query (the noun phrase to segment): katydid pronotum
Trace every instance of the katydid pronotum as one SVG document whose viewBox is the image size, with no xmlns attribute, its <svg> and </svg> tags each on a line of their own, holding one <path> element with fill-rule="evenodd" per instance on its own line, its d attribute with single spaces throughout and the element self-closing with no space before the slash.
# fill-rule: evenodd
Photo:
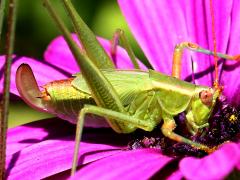
<svg viewBox="0 0 240 180">
<path fill-rule="evenodd" d="M 73 23 L 74 28 L 83 46 L 83 50 L 81 50 L 72 39 L 70 33 L 56 13 L 48 0 L 43 0 L 46 7 L 61 31 L 81 69 L 81 73 L 76 74 L 73 78 L 51 82 L 45 85 L 41 92 L 39 89 L 31 69 L 28 65 L 23 64 L 18 68 L 16 80 L 17 87 L 21 96 L 26 103 L 36 109 L 49 112 L 69 121 L 77 123 L 76 138 L 76 143 L 72 171 L 73 175 L 76 169 L 78 153 L 84 121 L 86 114 L 91 114 L 103 117 L 105 118 L 113 130 L 119 133 L 130 133 L 134 131 L 138 128 L 148 131 L 152 131 L 162 120 L 163 122 L 161 129 L 162 133 L 167 137 L 178 142 L 187 143 L 195 148 L 203 150 L 207 152 L 211 152 L 215 149 L 202 144 L 198 143 L 179 135 L 174 132 L 176 125 L 174 117 L 182 112 L 186 112 L 186 123 L 189 131 L 193 134 L 208 126 L 208 120 L 211 115 L 217 100 L 221 94 L 221 89 L 216 82 L 213 88 L 193 84 L 180 80 L 181 70 L 181 61 L 183 50 L 186 49 L 212 55 L 231 60 L 238 60 L 240 56 L 231 56 L 210 51 L 190 42 L 184 42 L 176 46 L 173 57 L 173 61 L 172 76 L 168 76 L 152 70 L 144 71 L 138 69 L 138 64 L 132 51 L 126 40 L 122 30 L 118 30 L 115 35 L 113 46 L 117 45 L 116 41 L 120 38 L 121 41 L 136 68 L 135 70 L 118 70 L 114 69 L 114 65 L 106 53 L 97 41 L 94 35 L 76 12 L 70 1 L 63 0 L 66 9 Z"/>
</svg>

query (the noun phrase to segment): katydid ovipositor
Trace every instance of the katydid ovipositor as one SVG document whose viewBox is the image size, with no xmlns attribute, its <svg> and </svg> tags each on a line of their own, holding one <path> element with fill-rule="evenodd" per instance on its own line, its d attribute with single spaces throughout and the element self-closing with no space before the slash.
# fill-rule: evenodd
<svg viewBox="0 0 240 180">
<path fill-rule="evenodd" d="M 138 70 L 127 71 L 125 70 L 114 70 L 111 62 L 106 54 L 96 42 L 95 37 L 82 21 L 76 14 L 69 1 L 64 1 L 66 8 L 71 16 L 76 30 L 84 47 L 84 52 L 81 52 L 71 38 L 70 34 L 62 24 L 51 8 L 48 1 L 46 0 L 44 2 L 62 31 L 70 47 L 82 70 L 82 74 L 78 74 L 74 79 L 53 82 L 44 86 L 44 90 L 40 92 L 35 81 L 30 68 L 26 65 L 20 66 L 17 73 L 17 85 L 20 93 L 27 103 L 36 108 L 49 111 L 59 116 L 69 119 L 77 119 L 79 110 L 80 112 L 77 129 L 77 148 L 80 138 L 85 114 L 89 113 L 101 116 L 106 118 L 111 126 L 116 132 L 123 133 L 129 133 L 139 128 L 150 131 L 163 119 L 164 123 L 161 129 L 164 135 L 178 142 L 183 142 L 208 152 L 212 150 L 204 145 L 197 143 L 178 135 L 173 132 L 176 125 L 174 120 L 174 116 L 185 111 L 189 131 L 195 133 L 208 125 L 208 119 L 211 114 L 217 99 L 221 95 L 221 90 L 217 87 L 211 88 L 203 86 L 199 86 L 189 83 L 180 80 L 180 67 L 176 63 L 181 61 L 181 55 L 184 48 L 202 52 L 208 54 L 216 54 L 195 45 L 191 43 L 183 43 L 177 46 L 174 53 L 173 70 L 173 77 L 167 76 L 151 70 L 146 72 Z M 238 59 L 222 54 L 217 55 L 223 58 Z M 74 168 L 75 168 L 77 155 L 75 154 Z M 106 60 L 107 63 L 100 63 Z M 73 113 L 74 117 L 70 117 Z"/>
</svg>

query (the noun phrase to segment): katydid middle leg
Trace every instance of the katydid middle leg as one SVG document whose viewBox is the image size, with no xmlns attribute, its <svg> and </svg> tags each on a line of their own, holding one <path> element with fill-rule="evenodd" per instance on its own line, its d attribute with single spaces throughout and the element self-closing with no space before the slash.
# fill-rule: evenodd
<svg viewBox="0 0 240 180">
<path fill-rule="evenodd" d="M 79 148 L 80 143 L 82 134 L 82 130 L 83 128 L 85 115 L 90 113 L 96 115 L 109 119 L 112 121 L 117 121 L 129 124 L 131 124 L 137 127 L 146 131 L 152 131 L 155 126 L 155 124 L 148 121 L 136 118 L 127 114 L 115 111 L 100 107 L 91 105 L 85 105 L 83 109 L 81 109 L 78 119 L 77 123 L 76 136 L 75 143 L 74 156 L 71 174 L 72 175 L 75 173 L 77 165 Z"/>
<path fill-rule="evenodd" d="M 140 69 L 139 65 L 136 59 L 136 57 L 129 43 L 123 30 L 119 29 L 118 28 L 115 32 L 111 41 L 111 55 L 115 64 L 116 64 L 116 55 L 117 47 L 120 43 L 120 41 L 122 45 L 125 50 L 127 51 L 128 55 L 129 56 L 131 61 L 134 66 L 135 69 Z"/>
<path fill-rule="evenodd" d="M 215 54 L 213 51 L 203 48 L 198 45 L 194 43 L 188 42 L 183 42 L 175 46 L 173 57 L 172 72 L 172 76 L 178 78 L 180 78 L 181 77 L 182 59 L 183 50 L 185 49 L 189 49 L 189 50 L 202 53 L 215 56 Z M 231 56 L 229 55 L 217 52 L 216 55 L 217 57 L 230 60 L 240 61 L 240 55 Z"/>
</svg>

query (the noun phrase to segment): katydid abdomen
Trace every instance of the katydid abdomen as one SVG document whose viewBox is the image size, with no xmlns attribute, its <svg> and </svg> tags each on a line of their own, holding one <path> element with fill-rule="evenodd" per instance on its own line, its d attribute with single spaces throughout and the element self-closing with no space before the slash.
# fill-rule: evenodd
<svg viewBox="0 0 240 180">
<path fill-rule="evenodd" d="M 68 79 L 55 81 L 48 83 L 45 86 L 44 84 L 42 94 L 41 96 L 42 102 L 46 108 L 48 112 L 52 113 L 56 115 L 62 119 L 68 120 L 70 122 L 75 124 L 80 110 L 83 108 L 84 104 L 95 104 L 95 102 L 91 96 L 90 94 L 80 91 L 76 90 L 71 84 L 73 80 L 74 79 L 70 78 Z"/>
<path fill-rule="evenodd" d="M 150 132 L 162 119 L 162 112 L 174 116 L 189 109 L 191 103 L 196 93 L 198 94 L 200 91 L 209 89 L 208 87 L 198 86 L 151 70 L 147 72 L 138 70 L 106 70 L 102 72 L 116 90 L 125 109 L 128 114 L 129 115 L 138 119 L 144 120 L 151 124 Z M 64 80 L 53 81 L 44 85 L 42 91 L 31 94 L 28 92 L 39 91 L 36 82 L 31 85 L 25 86 L 27 80 L 31 82 L 35 81 L 31 68 L 28 65 L 24 64 L 19 67 L 17 74 L 17 86 L 20 93 L 24 100 L 31 106 L 36 109 L 46 111 L 55 115 L 72 123 L 76 123 L 79 112 L 84 106 L 86 104 L 96 105 L 96 104 L 86 83 L 81 73 L 75 75 L 75 78 L 71 78 Z M 121 122 L 108 120 L 109 125 L 117 132 L 126 133 L 130 133 L 137 129 L 136 125 Z M 97 118 L 96 116 L 92 116 L 92 118 Z M 23 78 L 27 76 L 27 79 Z"/>
</svg>

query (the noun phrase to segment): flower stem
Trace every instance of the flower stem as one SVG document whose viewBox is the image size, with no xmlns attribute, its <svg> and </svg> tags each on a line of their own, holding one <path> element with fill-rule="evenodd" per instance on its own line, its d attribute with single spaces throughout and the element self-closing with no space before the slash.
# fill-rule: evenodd
<svg viewBox="0 0 240 180">
<path fill-rule="evenodd" d="M 0 38 L 1 40 L 2 31 L 3 21 L 5 13 L 5 8 L 6 0 L 0 0 Z"/>
<path fill-rule="evenodd" d="M 1 110 L 0 137 L 0 178 L 5 180 L 6 176 L 5 168 L 6 158 L 6 137 L 8 120 L 9 106 L 9 97 L 10 91 L 9 93 L 10 87 L 10 74 L 11 68 L 12 56 L 14 44 L 15 33 L 16 16 L 16 12 L 17 0 L 9 0 L 8 9 L 7 27 L 6 42 L 6 56 L 4 68 L 4 84 L 3 97 Z"/>
</svg>

